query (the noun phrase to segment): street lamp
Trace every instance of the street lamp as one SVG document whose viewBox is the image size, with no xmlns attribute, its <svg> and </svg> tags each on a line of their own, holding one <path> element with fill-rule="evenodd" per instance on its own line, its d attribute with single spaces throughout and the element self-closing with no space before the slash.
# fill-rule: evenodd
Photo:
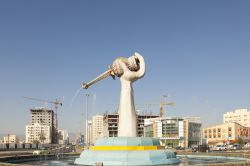
<svg viewBox="0 0 250 166">
<path fill-rule="evenodd" d="M 167 106 L 165 107 L 169 106 L 173 106 L 176 104 L 173 102 L 167 102 L 168 96 L 169 95 L 162 95 L 160 101 L 160 117 L 163 117 L 164 116 L 164 112 L 165 112 L 163 109 L 164 106 Z M 163 101 L 163 98 L 166 98 L 166 102 Z"/>
<path fill-rule="evenodd" d="M 85 142 L 88 147 L 89 136 L 88 129 L 88 96 L 89 98 L 90 94 L 84 94 L 85 96 L 85 112 L 86 122 L 85 133 L 85 137 L 86 141 Z"/>
</svg>

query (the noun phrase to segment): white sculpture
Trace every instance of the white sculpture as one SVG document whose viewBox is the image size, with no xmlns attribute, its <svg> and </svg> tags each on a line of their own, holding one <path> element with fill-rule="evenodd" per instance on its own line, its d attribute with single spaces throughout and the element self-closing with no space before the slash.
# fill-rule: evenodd
<svg viewBox="0 0 250 166">
<path fill-rule="evenodd" d="M 114 76 L 120 77 L 121 85 L 120 103 L 119 108 L 119 116 L 118 133 L 118 137 L 136 137 L 137 133 L 137 125 L 135 109 L 132 83 L 138 79 L 143 77 L 145 73 L 145 63 L 144 59 L 140 54 L 136 53 L 134 53 L 134 55 L 128 58 L 129 59 L 121 57 L 116 59 L 113 63 L 111 68 L 105 72 L 95 79 L 88 83 L 83 83 L 83 88 L 87 89 L 88 87 L 98 81 L 107 77 L 108 76 L 112 76 L 114 79 Z"/>
</svg>

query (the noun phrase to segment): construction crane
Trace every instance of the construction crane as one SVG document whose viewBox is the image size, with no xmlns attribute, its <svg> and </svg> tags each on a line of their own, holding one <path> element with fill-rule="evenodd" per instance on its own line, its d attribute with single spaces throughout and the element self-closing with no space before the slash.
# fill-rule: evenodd
<svg viewBox="0 0 250 166">
<path fill-rule="evenodd" d="M 138 107 L 143 106 L 147 106 L 149 108 L 151 106 L 159 105 L 160 106 L 160 109 L 159 116 L 162 117 L 164 116 L 164 107 L 167 106 L 173 106 L 176 104 L 173 102 L 164 102 L 163 99 L 164 97 L 168 97 L 164 95 L 162 97 L 161 95 L 160 102 L 158 105 L 158 103 L 154 103 L 140 104 L 135 106 L 140 106 Z"/>
<path fill-rule="evenodd" d="M 173 106 L 176 104 L 173 102 L 164 102 L 163 99 L 164 97 L 168 97 L 164 95 L 162 97 L 161 95 L 160 104 L 160 111 L 159 116 L 162 117 L 164 116 L 164 106 Z"/>
<path fill-rule="evenodd" d="M 56 130 L 56 140 L 58 140 L 57 133 L 58 135 L 57 131 L 58 133 L 58 123 L 57 114 L 58 106 L 62 106 L 62 102 L 61 102 L 57 99 L 54 101 L 47 100 L 43 99 L 41 99 L 30 97 L 22 96 L 22 98 L 23 98 L 36 101 L 41 102 L 49 103 L 54 104 L 55 112 L 55 122 L 56 126 L 55 124 Z"/>
</svg>

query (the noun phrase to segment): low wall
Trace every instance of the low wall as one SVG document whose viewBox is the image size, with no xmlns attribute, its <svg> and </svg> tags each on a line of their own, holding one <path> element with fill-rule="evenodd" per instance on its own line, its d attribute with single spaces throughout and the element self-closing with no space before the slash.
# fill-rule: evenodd
<svg viewBox="0 0 250 166">
<path fill-rule="evenodd" d="M 234 161 L 226 163 L 222 163 L 210 164 L 212 163 L 206 164 L 199 164 L 195 166 L 199 166 L 232 166 L 250 166 L 250 153 L 248 152 L 239 153 L 229 152 L 193 152 L 179 151 L 178 150 L 177 155 L 183 155 L 190 156 L 188 155 L 197 156 L 218 156 L 233 158 L 239 158 L 246 159 L 246 161 Z"/>
<path fill-rule="evenodd" d="M 5 163 L 0 162 L 0 166 L 29 166 L 27 165 L 21 164 L 17 164 Z"/>
<path fill-rule="evenodd" d="M 32 155 L 23 155 L 9 156 L 1 157 L 0 160 L 0 166 L 17 166 L 15 165 L 22 166 L 29 166 L 26 164 L 22 164 L 23 163 L 21 162 L 29 161 L 33 161 L 43 159 L 54 159 L 58 156 L 54 154 L 48 155 L 34 155 L 30 154 Z M 80 154 L 72 153 L 68 153 L 66 154 L 60 154 L 58 155 L 67 156 L 75 156 Z M 22 163 L 20 164 L 18 163 Z"/>
<path fill-rule="evenodd" d="M 177 151 L 177 155 L 200 155 L 215 156 L 233 157 L 247 158 L 250 159 L 250 153 L 248 152 L 222 152 L 224 151 L 218 152 L 193 152 L 181 151 Z"/>
</svg>

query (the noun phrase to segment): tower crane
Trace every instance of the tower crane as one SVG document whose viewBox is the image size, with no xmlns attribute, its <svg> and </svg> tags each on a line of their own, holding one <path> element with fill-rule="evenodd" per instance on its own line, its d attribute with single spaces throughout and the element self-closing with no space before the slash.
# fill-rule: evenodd
<svg viewBox="0 0 250 166">
<path fill-rule="evenodd" d="M 55 124 L 56 132 L 56 139 L 58 142 L 58 123 L 57 114 L 58 106 L 62 106 L 62 102 L 57 99 L 54 101 L 47 100 L 43 99 L 41 99 L 30 97 L 23 96 L 24 99 L 33 100 L 35 101 L 49 103 L 54 104 L 55 112 L 55 122 L 56 126 Z"/>
<path fill-rule="evenodd" d="M 173 102 L 164 102 L 163 99 L 164 97 L 168 97 L 164 95 L 162 97 L 161 95 L 160 102 L 159 104 L 157 103 L 152 103 L 142 104 L 144 105 L 148 106 L 146 107 L 158 105 L 160 106 L 160 109 L 159 116 L 162 117 L 164 116 L 164 107 L 167 106 L 173 106 L 176 104 Z M 138 105 L 141 106 L 141 104 Z"/>
</svg>

